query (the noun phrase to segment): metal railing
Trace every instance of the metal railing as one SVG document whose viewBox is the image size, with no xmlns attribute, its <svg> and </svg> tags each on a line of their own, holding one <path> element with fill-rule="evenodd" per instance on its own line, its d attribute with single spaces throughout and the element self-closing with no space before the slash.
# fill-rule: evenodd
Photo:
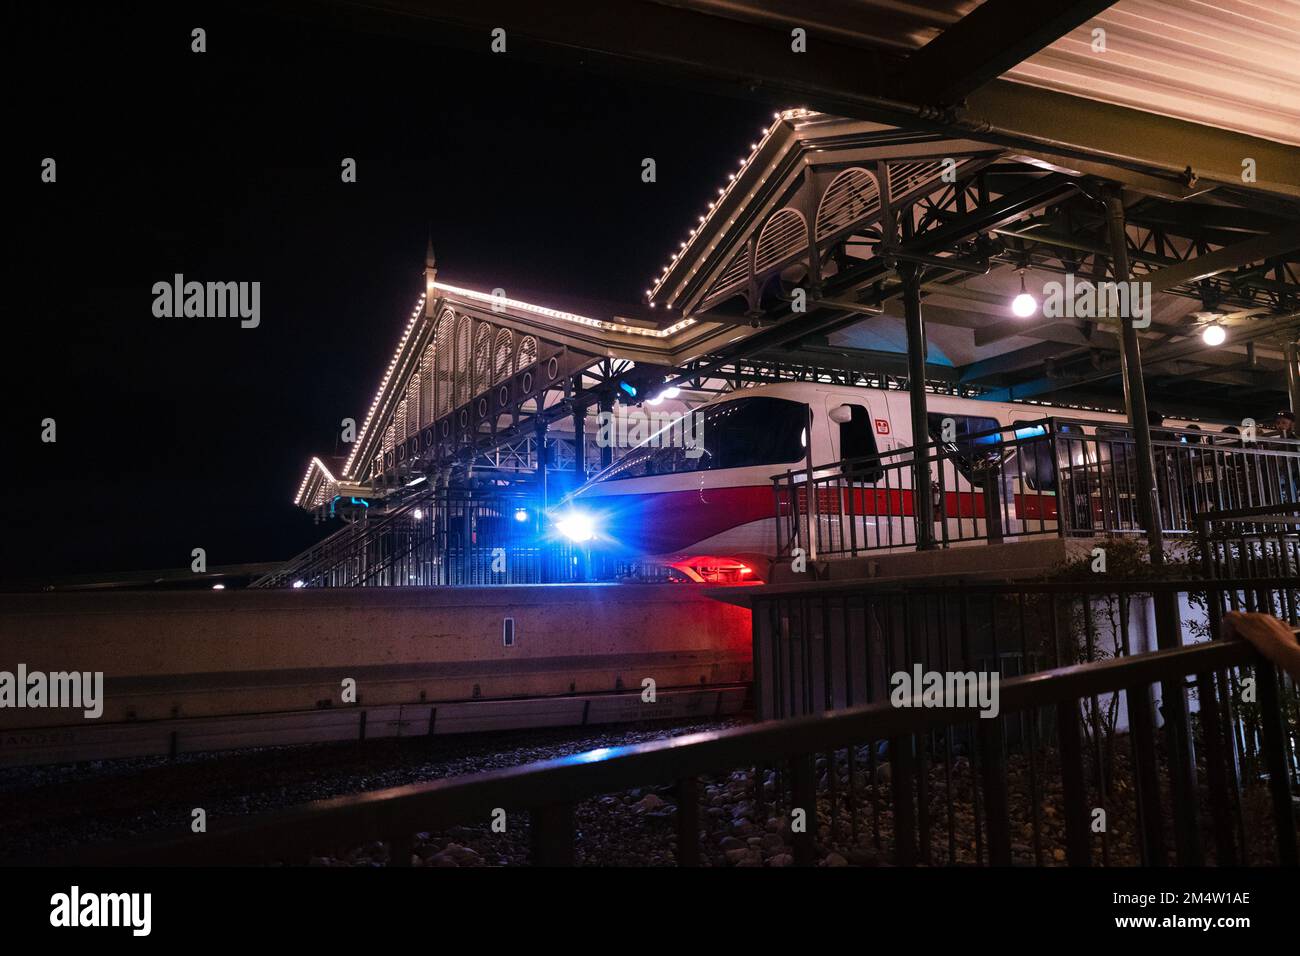
<svg viewBox="0 0 1300 956">
<path fill-rule="evenodd" d="M 1010 681 L 1049 668 L 1131 659 L 1156 650 L 1199 646 L 1218 630 L 1224 611 L 1261 610 L 1296 623 L 1300 614 L 1300 575 L 1210 579 L 1114 582 L 1086 571 L 1088 579 L 1003 583 L 821 585 L 803 590 L 756 595 L 753 604 L 755 699 L 761 716 L 778 719 L 835 712 L 890 696 L 892 678 L 899 673 L 992 673 Z M 1195 800 L 1198 776 L 1205 775 L 1214 793 L 1232 796 L 1238 847 L 1247 845 L 1240 793 L 1245 783 L 1279 775 L 1300 783 L 1299 695 L 1294 680 L 1278 676 L 1266 662 L 1249 674 L 1228 669 L 1211 677 L 1199 674 L 1191 695 L 1178 681 L 1165 681 L 1156 689 L 1132 687 L 1083 701 L 1081 720 L 1091 747 L 1089 758 L 1094 806 L 1105 810 L 1116 771 L 1116 741 L 1128 736 L 1140 812 L 1151 815 L 1149 831 L 1159 815 L 1153 796 L 1162 786 L 1149 769 L 1155 758 L 1143 752 L 1159 748 L 1164 756 L 1163 776 L 1171 794 L 1179 860 L 1200 858 Z M 1032 807 L 1043 795 L 1038 765 L 1053 758 L 1042 750 L 1061 715 L 1022 713 L 1004 727 L 1005 741 L 1023 755 Z M 931 739 L 926 749 L 951 763 L 954 750 L 971 742 L 960 731 Z M 1144 862 L 1158 858 L 1162 843 L 1142 847 Z M 1276 731 L 1278 754 L 1268 758 L 1268 735 Z M 1109 837 L 1100 836 L 1103 860 L 1109 855 Z M 1036 849 L 1041 819 L 1032 820 Z M 1261 703 L 1247 699 L 1257 686 Z"/>
<path fill-rule="evenodd" d="M 351 586 L 362 582 L 373 570 L 372 553 L 378 551 L 375 558 L 382 560 L 383 544 L 390 536 L 408 534 L 414 523 L 413 516 L 426 498 L 423 494 L 393 504 L 386 510 L 372 517 L 368 508 L 360 518 L 348 522 L 321 541 L 311 546 L 275 570 L 252 582 L 251 588 L 267 588 L 337 586 Z"/>
<path fill-rule="evenodd" d="M 548 532 L 535 495 L 494 488 L 481 489 L 444 488 L 423 490 L 381 514 L 366 513 L 251 586 L 260 588 L 301 587 L 446 586 L 577 582 L 591 579 L 587 554 Z"/>
<path fill-rule="evenodd" d="M 1197 518 L 1203 573 L 1208 578 L 1229 578 L 1242 576 L 1290 578 L 1300 573 L 1300 504 L 1288 504 L 1199 514 Z M 1247 610 L 1272 610 L 1269 605 L 1254 607 L 1253 595 L 1246 595 Z"/>
<path fill-rule="evenodd" d="M 1296 821 L 1290 792 L 1296 775 L 1295 691 L 1282 688 L 1275 670 L 1244 642 L 1219 640 L 1079 662 L 1088 637 L 1080 633 L 1049 669 L 1012 676 L 999 683 L 997 717 L 945 700 L 934 706 L 904 706 L 869 689 L 843 709 L 632 746 L 616 747 L 503 770 L 333 799 L 229 822 L 207 833 L 76 854 L 77 862 L 219 863 L 238 862 L 303 862 L 313 853 L 382 840 L 394 865 L 411 863 L 413 834 L 466 824 L 485 826 L 499 808 L 527 835 L 531 863 L 548 865 L 580 863 L 583 837 L 575 823 L 577 804 L 634 787 L 658 786 L 675 804 L 675 859 L 682 866 L 701 862 L 701 834 L 712 818 L 701 812 L 701 796 L 712 781 L 745 779 L 747 816 L 778 821 L 795 863 L 809 864 L 827 850 L 867 849 L 902 865 L 939 864 L 1296 864 Z M 1159 734 L 1161 714 L 1152 697 L 1190 692 L 1196 698 L 1195 748 L 1174 748 Z M 904 636 L 946 671 L 974 658 L 943 657 L 935 636 L 915 619 Z M 1214 581 L 1217 595 L 1278 587 L 1278 582 Z M 1141 589 L 1189 589 L 1188 583 L 1149 583 L 1116 589 L 1134 600 Z M 1246 679 L 1254 680 L 1258 697 L 1247 706 L 1240 691 Z M 913 661 L 896 657 L 886 665 L 902 668 Z M 1123 711 L 1125 731 L 1112 715 Z M 868 656 L 854 667 L 871 668 Z"/>
<path fill-rule="evenodd" d="M 1141 534 L 1135 442 L 1128 430 L 1116 425 L 1052 416 L 927 445 L 924 452 L 935 516 L 934 541 L 943 547 L 975 542 L 997 542 L 1047 536 L 1087 537 Z M 914 448 L 901 448 L 866 457 L 791 470 L 773 477 L 777 555 L 799 548 L 820 558 L 852 556 L 881 550 L 914 548 L 917 543 Z M 1300 442 L 1271 438 L 1245 441 L 1240 435 L 1163 427 L 1152 432 L 1155 481 L 1153 512 L 1167 536 L 1195 534 L 1199 513 L 1296 503 L 1300 498 Z"/>
</svg>

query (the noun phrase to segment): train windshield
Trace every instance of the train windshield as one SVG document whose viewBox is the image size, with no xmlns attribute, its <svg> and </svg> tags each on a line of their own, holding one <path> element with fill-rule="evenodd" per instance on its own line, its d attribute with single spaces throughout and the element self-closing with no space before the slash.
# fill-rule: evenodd
<svg viewBox="0 0 1300 956">
<path fill-rule="evenodd" d="M 801 461 L 805 457 L 804 436 L 807 420 L 807 404 L 777 398 L 757 396 L 720 403 L 697 411 L 698 418 L 688 426 L 668 429 L 632 450 L 603 479 L 613 480 L 719 469 L 786 464 Z"/>
</svg>

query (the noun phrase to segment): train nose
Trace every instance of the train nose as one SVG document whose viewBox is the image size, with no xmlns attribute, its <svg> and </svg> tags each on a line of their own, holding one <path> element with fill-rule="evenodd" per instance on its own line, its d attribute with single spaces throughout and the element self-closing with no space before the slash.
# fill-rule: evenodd
<svg viewBox="0 0 1300 956">
<path fill-rule="evenodd" d="M 662 555 L 688 552 L 692 546 L 720 529 L 715 527 L 727 514 L 710 500 L 703 499 L 698 491 L 679 492 L 675 491 L 644 494 L 595 495 L 578 496 L 556 514 L 555 529 L 568 540 L 577 541 L 573 534 L 591 533 L 586 542 L 627 554 L 644 555 Z"/>
<path fill-rule="evenodd" d="M 660 536 L 647 531 L 654 528 L 659 518 L 659 509 L 639 495 L 581 495 L 550 513 L 550 524 L 553 532 L 558 538 L 576 545 L 587 545 L 626 554 L 652 554 Z"/>
</svg>

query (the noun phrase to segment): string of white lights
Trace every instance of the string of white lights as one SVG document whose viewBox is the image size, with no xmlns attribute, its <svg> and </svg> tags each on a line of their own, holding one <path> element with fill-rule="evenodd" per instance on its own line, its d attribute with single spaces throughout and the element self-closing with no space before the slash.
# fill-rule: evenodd
<svg viewBox="0 0 1300 956">
<path fill-rule="evenodd" d="M 804 108 L 795 108 L 774 113 L 774 121 L 771 126 L 760 129 L 761 139 L 752 145 L 750 155 L 740 158 L 738 171 L 729 175 L 727 185 L 719 188 L 718 199 L 710 201 L 704 215 L 699 217 L 699 224 L 688 232 L 687 239 L 681 243 L 677 252 L 671 254 L 659 277 L 645 293 L 651 309 L 657 306 L 655 299 L 672 268 L 698 233 L 703 231 L 721 203 L 726 199 L 764 145 L 781 123 L 810 116 L 815 112 Z M 745 198 L 746 203 L 765 182 L 780 160 L 779 155 L 768 167 Z M 693 277 L 698 271 L 700 261 L 714 250 L 726 233 L 721 232 L 704 252 L 704 256 L 697 256 L 697 264 L 687 278 Z M 732 225 L 736 221 L 732 218 L 726 225 Z M 670 301 L 665 307 L 673 309 Z"/>
<path fill-rule="evenodd" d="M 343 474 L 345 478 L 352 476 L 352 467 L 359 450 L 363 447 L 364 441 L 396 368 L 412 332 L 415 328 L 423 312 L 427 293 L 420 295 L 416 306 L 400 339 L 393 357 L 385 371 L 378 390 L 369 408 L 362 428 L 344 465 Z M 403 371 L 411 359 L 408 355 L 407 362 L 403 364 Z"/>
<path fill-rule="evenodd" d="M 493 295 L 436 282 L 432 286 L 449 293 L 485 303 L 496 304 L 517 310 L 603 330 L 655 338 L 666 338 L 697 322 L 693 319 L 687 318 L 660 329 L 643 328 L 605 320 L 595 319 L 578 314 L 549 308 L 502 296 Z"/>
</svg>

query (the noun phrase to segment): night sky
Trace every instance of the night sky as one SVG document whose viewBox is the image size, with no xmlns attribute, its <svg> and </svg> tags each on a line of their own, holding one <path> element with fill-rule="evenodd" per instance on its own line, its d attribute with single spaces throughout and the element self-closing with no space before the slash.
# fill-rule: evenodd
<svg viewBox="0 0 1300 956">
<path fill-rule="evenodd" d="M 17 203 L 11 223 L 3 405 L 5 418 L 3 580 L 189 565 L 191 548 L 205 547 L 210 566 L 288 558 L 323 533 L 290 503 L 311 453 L 335 454 L 339 420 L 362 417 L 421 287 L 425 239 L 431 228 L 442 279 L 482 288 L 634 302 L 772 112 L 763 106 L 588 72 L 578 63 L 541 65 L 517 56 L 472 51 L 247 13 L 122 14 L 65 7 L 14 27 L 7 178 Z M 195 281 L 261 281 L 261 326 L 246 331 L 235 318 L 154 318 L 152 284 L 178 272 Z M 658 163 L 658 183 L 641 182 L 641 160 L 650 155 Z M 357 159 L 358 183 L 340 183 L 342 157 Z M 207 29 L 208 53 L 189 52 L 194 26 Z M 57 161 L 57 183 L 40 182 L 41 161 Z M 57 443 L 42 443 L 40 422 L 57 421 Z"/>
</svg>

